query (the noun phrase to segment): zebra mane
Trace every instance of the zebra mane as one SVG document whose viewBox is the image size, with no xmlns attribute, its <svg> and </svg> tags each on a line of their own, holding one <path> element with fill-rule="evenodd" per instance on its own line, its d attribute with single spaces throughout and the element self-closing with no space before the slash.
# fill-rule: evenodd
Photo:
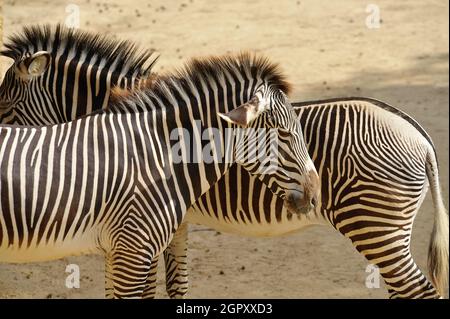
<svg viewBox="0 0 450 319">
<path fill-rule="evenodd" d="M 182 87 L 188 95 L 192 94 L 192 87 L 196 88 L 200 88 L 213 82 L 220 83 L 229 77 L 236 79 L 240 77 L 246 78 L 250 77 L 276 87 L 288 95 L 291 90 L 291 86 L 287 81 L 278 64 L 273 63 L 266 57 L 246 52 L 235 55 L 216 56 L 205 58 L 195 58 L 186 63 L 182 68 L 160 75 L 154 75 L 144 86 L 133 91 L 121 90 L 113 90 L 111 97 L 109 110 L 119 112 L 132 110 L 137 112 L 135 102 L 139 102 L 144 97 L 162 97 L 170 101 L 176 90 Z"/>
<path fill-rule="evenodd" d="M 17 62 L 29 55 L 39 51 L 47 51 L 54 57 L 63 55 L 74 54 L 79 57 L 83 54 L 87 57 L 87 62 L 93 55 L 97 57 L 94 65 L 100 65 L 100 63 L 115 64 L 115 70 L 121 72 L 127 76 L 134 75 L 144 77 L 149 74 L 157 59 L 153 54 L 155 50 L 139 50 L 135 44 L 126 40 L 117 40 L 107 36 L 103 35 L 66 27 L 58 23 L 56 26 L 42 25 L 27 26 L 23 28 L 22 32 L 14 34 L 8 38 L 8 42 L 4 44 L 5 49 L 0 52 L 1 55 L 11 58 Z"/>
<path fill-rule="evenodd" d="M 186 79 L 199 86 L 202 81 L 207 82 L 208 80 L 219 81 L 225 74 L 229 74 L 233 77 L 238 74 L 243 75 L 250 74 L 253 79 L 260 79 L 266 83 L 273 85 L 288 95 L 291 90 L 291 86 L 287 81 L 285 76 L 282 72 L 279 65 L 270 61 L 267 57 L 248 52 L 233 55 L 213 56 L 205 58 L 194 58 L 187 62 L 185 66 L 171 74 L 166 75 L 161 78 L 164 81 L 175 79 Z"/>
</svg>

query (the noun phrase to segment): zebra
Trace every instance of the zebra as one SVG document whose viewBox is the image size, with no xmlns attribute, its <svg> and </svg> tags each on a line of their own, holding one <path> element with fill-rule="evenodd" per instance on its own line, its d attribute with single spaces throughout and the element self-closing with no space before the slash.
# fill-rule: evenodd
<svg viewBox="0 0 450 319">
<path fill-rule="evenodd" d="M 0 123 L 26 125 L 47 125 L 68 122 L 98 109 L 107 107 L 110 93 L 113 88 L 133 89 L 145 85 L 158 58 L 152 50 L 139 50 L 136 44 L 128 41 L 120 41 L 107 36 L 69 28 L 59 24 L 54 27 L 49 25 L 25 27 L 21 32 L 12 36 L 0 55 L 13 59 L 14 63 L 6 72 L 0 92 Z"/>
<path fill-rule="evenodd" d="M 189 209 L 184 223 L 180 227 L 165 253 L 167 290 L 174 297 L 184 297 L 187 292 L 187 223 L 205 225 L 218 231 L 256 237 L 280 236 L 301 230 L 308 226 L 317 225 L 331 226 L 351 241 L 354 247 L 371 263 L 378 267 L 386 285 L 390 298 L 438 298 L 444 296 L 448 282 L 448 216 L 445 209 L 439 183 L 439 174 L 435 149 L 431 139 L 424 129 L 413 119 L 403 112 L 383 102 L 370 98 L 352 97 L 292 103 L 301 122 L 307 147 L 321 180 L 321 199 L 312 215 L 289 215 L 277 197 L 269 193 L 264 185 L 237 166 L 232 167 L 222 178 Z M 413 221 L 427 192 L 429 186 L 435 209 L 434 223 L 428 254 L 428 261 L 431 283 L 414 262 L 410 249 Z M 154 295 L 157 259 L 152 261 L 152 275 L 149 279 Z M 238 200 L 228 197 L 229 193 L 236 193 Z M 239 185 L 248 185 L 248 192 Z"/>
<path fill-rule="evenodd" d="M 49 126 L 32 126 L 0 125 L 0 262 L 24 262 L 48 260 L 81 253 L 101 253 L 105 256 L 106 266 L 105 288 L 107 296 L 120 298 L 143 297 L 152 259 L 160 254 L 172 239 L 188 208 L 222 176 L 236 162 L 257 177 L 282 199 L 291 214 L 308 214 L 312 208 L 311 201 L 319 196 L 317 173 L 307 152 L 299 122 L 287 97 L 289 86 L 278 66 L 258 54 L 240 54 L 190 60 L 181 70 L 160 76 L 144 88 L 111 103 L 108 108 L 66 123 Z M 261 134 L 276 134 L 276 150 L 269 152 L 265 147 L 262 156 L 255 156 L 254 150 L 261 147 Z M 188 152 L 204 151 L 207 145 L 215 156 L 211 162 L 186 160 Z M 187 144 L 188 135 L 202 137 L 202 143 Z M 176 161 L 175 145 L 181 145 L 181 161 Z M 179 140 L 173 139 L 172 132 L 180 132 Z M 269 156 L 275 156 L 276 162 L 266 163 Z M 202 126 L 196 131 L 197 122 Z"/>
<path fill-rule="evenodd" d="M 203 224 L 224 232 L 231 232 L 246 236 L 276 236 L 302 230 L 305 226 L 320 224 L 332 227 L 351 240 L 352 244 L 372 263 L 377 264 L 386 283 L 390 297 L 434 297 L 438 295 L 414 263 L 409 248 L 412 222 L 427 191 L 427 176 L 430 181 L 433 200 L 436 210 L 435 225 L 430 244 L 429 263 L 432 281 L 443 296 L 448 265 L 445 261 L 448 254 L 446 229 L 447 219 L 439 187 L 438 171 L 434 147 L 430 137 L 416 121 L 401 111 L 385 103 L 369 98 L 354 97 L 291 103 L 301 122 L 309 153 L 319 171 L 323 204 L 316 208 L 315 216 L 289 216 L 281 202 L 271 195 L 258 180 L 252 178 L 242 169 L 233 166 L 214 188 L 188 210 L 186 221 Z M 169 246 L 165 251 L 167 292 L 171 298 L 185 297 L 187 292 L 187 223 L 182 223 Z M 368 154 L 382 154 L 391 161 L 405 167 L 399 170 L 396 183 L 389 183 L 389 190 L 383 189 L 386 164 L 371 165 L 368 171 L 366 154 L 355 152 L 362 148 L 356 137 L 362 139 L 370 137 L 382 142 L 371 144 Z M 407 272 L 389 273 L 389 266 L 378 259 L 364 243 L 371 240 L 379 246 L 380 251 L 395 245 L 406 245 L 403 255 L 394 263 L 411 265 Z M 391 212 L 392 217 L 376 232 L 362 227 L 384 212 Z M 403 217 L 407 233 L 397 238 L 389 238 L 390 224 Z M 28 37 L 27 42 L 13 39 L 10 48 L 22 53 L 26 48 L 36 46 L 36 37 Z M 154 296 L 157 261 L 155 257 L 145 293 L 148 298 Z M 367 122 L 380 124 L 371 126 L 369 137 L 359 136 L 360 125 Z M 405 195 L 404 200 L 382 205 L 394 194 L 403 194 L 410 188 L 415 190 Z M 11 86 L 6 79 L 0 88 L 0 102 L 7 95 Z M 223 194 L 231 194 L 227 189 L 236 190 L 238 182 L 252 187 L 237 189 L 235 197 L 223 198 Z M 362 203 L 361 211 L 349 204 L 351 200 Z M 372 186 L 366 181 L 371 178 L 382 183 Z M 249 189 L 257 190 L 255 198 L 249 199 Z M 350 231 L 349 227 L 361 227 L 360 234 Z M 354 215 L 359 213 L 360 222 L 353 222 Z M 20 103 L 33 105 L 23 97 Z M 412 167 L 411 172 L 402 172 L 407 167 Z M 390 166 L 389 174 L 395 174 Z M 404 201 L 411 201 L 406 207 Z M 50 103 L 44 107 L 53 107 Z M 411 147 L 412 140 L 416 148 Z M 411 160 L 405 158 L 411 154 Z M 372 240 L 363 238 L 372 236 Z M 416 282 L 418 288 L 412 288 Z M 401 162 L 394 160 L 401 157 Z M 358 190 L 352 189 L 357 184 Z"/>
</svg>

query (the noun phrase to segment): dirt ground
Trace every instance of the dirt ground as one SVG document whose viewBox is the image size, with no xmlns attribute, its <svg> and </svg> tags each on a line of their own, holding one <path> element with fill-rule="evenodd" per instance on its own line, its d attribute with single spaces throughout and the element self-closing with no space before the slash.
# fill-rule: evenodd
<svg viewBox="0 0 450 319">
<path fill-rule="evenodd" d="M 448 205 L 448 137 L 449 119 L 448 44 L 448 0 L 373 1 L 380 8 L 381 28 L 367 28 L 366 23 L 368 1 L 353 0 L 337 1 L 298 0 L 288 1 L 233 1 L 205 0 L 159 1 L 126 0 L 103 1 L 85 0 L 64 1 L 24 0 L 3 0 L 4 36 L 20 30 L 24 24 L 64 22 L 75 3 L 80 11 L 80 26 L 90 30 L 114 34 L 118 37 L 130 39 L 157 50 L 161 55 L 156 71 L 179 66 L 186 58 L 248 49 L 261 52 L 281 63 L 295 86 L 294 96 L 299 100 L 344 96 L 365 96 L 377 98 L 399 107 L 417 119 L 429 132 L 435 143 L 439 157 L 442 189 Z M 316 227 L 288 237 L 265 239 L 253 239 L 218 233 L 201 226 L 191 226 L 189 249 L 190 288 L 189 298 L 386 298 L 385 288 L 369 289 L 365 286 L 367 262 L 353 249 L 350 242 L 330 228 Z M 103 262 L 101 256 L 84 256 L 37 264 L 0 264 L 0 298 L 103 298 Z M 419 267 L 426 270 L 427 248 L 432 225 L 433 209 L 429 194 L 414 225 L 412 250 Z M 69 262 L 79 264 L 81 272 L 81 286 L 78 290 L 65 288 L 66 266 Z M 166 298 L 161 270 L 157 297 Z M 4 68 L 9 61 L 2 60 Z"/>
</svg>

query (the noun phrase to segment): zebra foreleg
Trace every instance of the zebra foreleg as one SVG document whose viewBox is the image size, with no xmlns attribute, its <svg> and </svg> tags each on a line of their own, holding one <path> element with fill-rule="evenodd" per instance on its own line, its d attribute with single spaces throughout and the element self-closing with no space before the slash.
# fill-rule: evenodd
<svg viewBox="0 0 450 319">
<path fill-rule="evenodd" d="M 106 286 L 106 297 L 115 299 L 128 298 L 142 298 L 143 294 L 150 271 L 152 258 L 148 253 L 144 253 L 141 251 L 135 251 L 127 249 L 122 249 L 113 251 L 106 260 L 107 280 L 110 286 Z"/>
<path fill-rule="evenodd" d="M 170 298 L 179 299 L 185 298 L 188 290 L 188 274 L 187 265 L 188 227 L 187 223 L 182 223 L 175 234 L 171 242 L 164 252 L 166 275 L 166 290 Z"/>
<path fill-rule="evenodd" d="M 143 298 L 146 299 L 151 299 L 155 298 L 155 295 L 157 283 L 157 270 L 158 266 L 159 256 L 155 256 L 152 260 L 150 269 L 150 273 L 147 279 L 145 288 L 143 294 Z"/>
<path fill-rule="evenodd" d="M 166 272 L 166 290 L 170 298 L 177 299 L 185 298 L 188 288 L 187 256 L 187 232 L 188 230 L 187 223 L 183 223 L 176 232 L 172 241 L 164 252 Z M 155 295 L 157 283 L 157 271 L 159 256 L 153 258 L 150 269 L 150 273 L 147 279 L 146 286 L 143 294 L 143 298 L 150 299 L 155 298 Z"/>
<path fill-rule="evenodd" d="M 114 291 L 113 282 L 112 275 L 113 277 L 112 270 L 111 257 L 109 254 L 105 256 L 105 297 L 108 299 L 113 299 Z"/>
</svg>

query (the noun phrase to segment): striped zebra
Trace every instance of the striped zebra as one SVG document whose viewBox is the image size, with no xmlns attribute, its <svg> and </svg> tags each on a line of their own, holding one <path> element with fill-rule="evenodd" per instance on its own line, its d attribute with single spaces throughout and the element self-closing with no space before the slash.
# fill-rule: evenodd
<svg viewBox="0 0 450 319">
<path fill-rule="evenodd" d="M 318 196 L 317 173 L 306 150 L 299 122 L 285 94 L 289 92 L 289 86 L 277 66 L 265 58 L 248 54 L 191 60 L 181 71 L 161 76 L 145 88 L 111 104 L 107 109 L 67 123 L 50 126 L 28 127 L 0 125 L 0 262 L 24 262 L 48 260 L 81 253 L 103 253 L 106 261 L 106 296 L 111 297 L 144 297 L 152 259 L 159 255 L 167 246 L 189 207 L 218 180 L 235 162 L 262 180 L 278 197 L 283 199 L 290 212 L 306 214 L 310 211 L 311 196 Z M 276 151 L 267 149 L 260 137 L 276 133 Z M 189 160 L 189 154 L 202 154 L 199 161 Z M 202 138 L 200 143 L 187 143 L 190 136 L 194 139 Z M 257 157 L 253 151 L 262 147 L 264 152 Z M 277 161 L 267 164 L 267 159 L 274 156 Z M 206 161 L 207 154 L 212 154 L 212 161 Z M 178 139 L 173 137 L 173 132 L 179 132 Z"/>
<path fill-rule="evenodd" d="M 312 225 L 326 225 L 331 226 L 349 239 L 357 250 L 371 263 L 378 266 L 391 298 L 438 298 L 445 295 L 448 281 L 448 216 L 445 209 L 439 184 L 439 175 L 435 149 L 430 137 L 416 121 L 401 111 L 380 101 L 366 98 L 341 98 L 292 104 L 301 122 L 308 150 L 318 171 L 321 182 L 321 199 L 313 215 L 289 215 L 276 196 L 268 192 L 266 187 L 236 165 L 188 210 L 186 222 L 205 225 L 218 231 L 238 234 L 246 236 L 263 237 L 285 235 Z M 431 283 L 414 262 L 410 249 L 413 221 L 427 192 L 430 187 L 435 210 L 434 223 L 429 246 L 428 261 Z M 174 240 L 166 251 L 167 285 L 169 292 L 174 296 L 184 296 L 187 291 L 187 228 L 185 224 L 178 230 Z M 149 278 L 154 287 L 157 261 L 153 260 L 152 269 L 153 277 Z M 245 189 L 239 185 L 249 185 Z M 229 193 L 237 195 L 229 198 Z"/>
<path fill-rule="evenodd" d="M 131 89 L 144 85 L 156 60 L 152 50 L 139 50 L 135 44 L 127 41 L 120 41 L 101 35 L 64 27 L 59 25 L 53 28 L 49 25 L 25 27 L 22 32 L 12 36 L 0 54 L 13 59 L 14 63 L 6 72 L 0 92 L 0 123 L 27 125 L 47 125 L 67 122 L 101 108 L 107 107 L 111 89 L 115 87 Z"/>
<path fill-rule="evenodd" d="M 294 108 L 300 119 L 308 149 L 321 177 L 322 204 L 316 211 L 315 216 L 290 216 L 283 207 L 283 203 L 266 191 L 263 185 L 238 167 L 233 167 L 218 184 L 189 210 L 186 221 L 207 225 L 222 232 L 230 232 L 248 236 L 275 236 L 290 233 L 301 229 L 308 225 L 323 224 L 333 227 L 351 240 L 356 249 L 364 255 L 368 261 L 379 266 L 391 298 L 437 297 L 436 291 L 414 263 L 409 249 L 412 222 L 426 193 L 429 179 L 436 212 L 434 229 L 430 243 L 429 258 L 430 279 L 443 296 L 448 265 L 445 261 L 448 253 L 447 219 L 439 187 L 438 172 L 434 148 L 430 138 L 419 124 L 402 112 L 380 101 L 359 97 L 294 103 Z M 184 297 L 187 291 L 187 226 L 183 222 L 165 253 L 166 265 L 167 289 L 170 297 Z M 153 261 L 146 292 L 147 297 L 154 294 L 157 259 Z M 0 89 L 4 96 L 9 89 L 2 91 L 2 87 L 9 87 L 5 80 Z M 240 183 L 250 186 L 236 189 Z M 29 37 L 28 42 L 34 43 L 35 39 Z M 223 194 L 236 194 L 229 198 Z"/>
</svg>

